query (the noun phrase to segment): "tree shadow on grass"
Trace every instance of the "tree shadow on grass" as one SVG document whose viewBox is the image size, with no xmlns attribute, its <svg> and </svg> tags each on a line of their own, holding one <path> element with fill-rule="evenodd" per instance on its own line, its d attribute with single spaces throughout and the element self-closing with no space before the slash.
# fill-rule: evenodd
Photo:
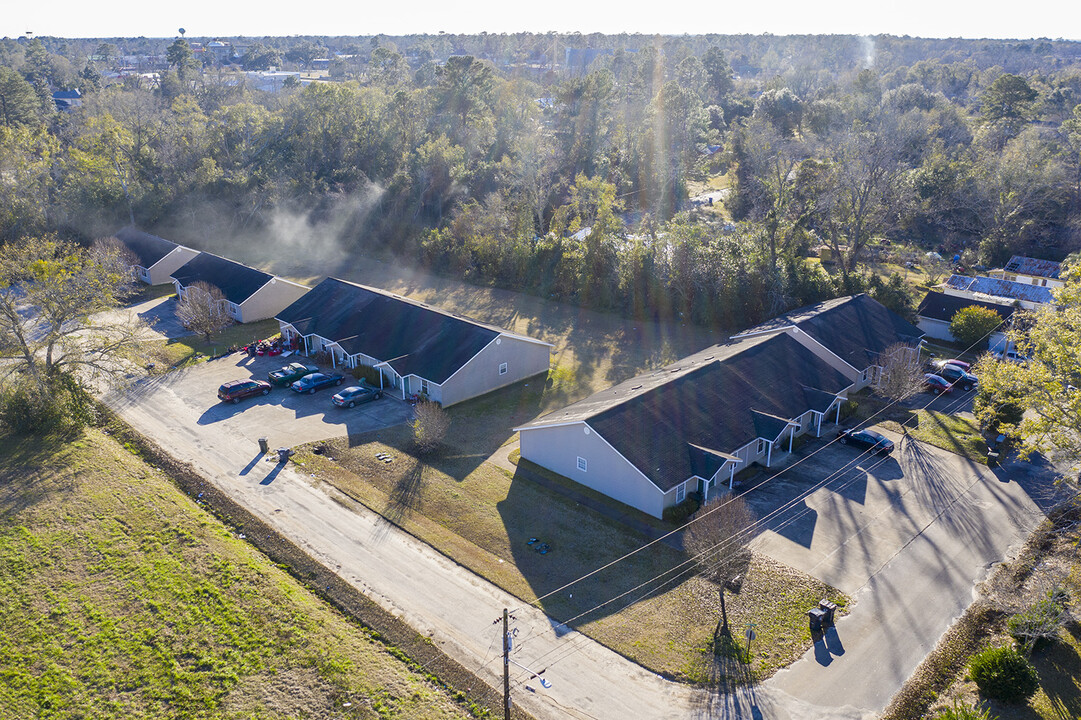
<svg viewBox="0 0 1081 720">
<path fill-rule="evenodd" d="M 62 453 L 65 447 L 80 438 L 54 433 L 43 435 L 26 435 L 0 434 L 0 453 L 4 459 L 0 463 L 0 522 L 8 519 L 58 491 L 69 492 L 75 490 L 75 474 L 59 472 L 65 465 Z"/>
<path fill-rule="evenodd" d="M 719 623 L 712 642 L 706 652 L 711 655 L 704 692 L 697 694 L 690 716 L 696 718 L 726 718 L 756 720 L 773 716 L 767 699 L 757 693 L 758 680 L 749 664 L 744 662 L 747 658 L 747 649 L 739 639 L 729 634 L 721 633 Z"/>
<path fill-rule="evenodd" d="M 387 505 L 382 514 L 385 518 L 396 525 L 400 525 L 403 520 L 413 511 L 419 508 L 423 484 L 424 464 L 418 460 L 414 459 L 412 464 L 399 478 L 389 497 Z"/>
</svg>

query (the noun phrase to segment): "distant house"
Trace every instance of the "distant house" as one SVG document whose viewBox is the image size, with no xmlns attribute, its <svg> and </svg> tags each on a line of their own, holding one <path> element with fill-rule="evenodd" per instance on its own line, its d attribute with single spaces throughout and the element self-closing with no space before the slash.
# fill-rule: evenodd
<svg viewBox="0 0 1081 720">
<path fill-rule="evenodd" d="M 998 303 L 1016 303 L 1024 309 L 1032 310 L 1044 305 L 1054 304 L 1054 299 L 1051 290 L 1047 287 L 1003 279 L 987 277 L 972 277 L 954 274 L 938 287 L 944 294 L 970 299 Z"/>
<path fill-rule="evenodd" d="M 54 92 L 52 98 L 58 111 L 65 112 L 82 105 L 82 97 L 81 92 L 77 89 L 65 90 Z"/>
<path fill-rule="evenodd" d="M 1015 305 L 989 302 L 933 291 L 929 291 L 922 300 L 917 311 L 918 326 L 929 337 L 953 342 L 957 342 L 949 329 L 953 316 L 962 308 L 974 306 L 989 309 L 999 314 L 1003 322 L 1002 328 L 989 336 L 989 343 L 993 348 L 1005 342 L 1005 333 L 1016 309 Z"/>
<path fill-rule="evenodd" d="M 304 296 L 276 314 L 283 336 L 298 339 L 305 354 L 328 352 L 334 365 L 348 367 L 368 366 L 378 369 L 384 386 L 396 388 L 402 398 L 419 393 L 448 406 L 548 371 L 551 345 L 386 292 L 328 277 Z"/>
<path fill-rule="evenodd" d="M 1065 283 L 1060 277 L 1062 268 L 1062 264 L 1058 262 L 1021 256 L 1013 256 L 1002 269 L 993 270 L 988 273 L 989 277 L 1015 282 L 1053 288 L 1063 287 Z"/>
<path fill-rule="evenodd" d="M 165 239 L 138 230 L 129 226 L 118 231 L 114 236 L 129 249 L 137 259 L 133 269 L 140 280 L 152 286 L 172 282 L 171 274 L 199 254 L 199 252 Z"/>
<path fill-rule="evenodd" d="M 853 380 L 803 342 L 792 327 L 772 333 L 738 337 L 622 383 L 516 429 L 519 433 L 522 457 L 657 518 L 665 508 L 682 502 L 689 492 L 701 492 L 707 501 L 730 486 L 735 473 L 755 462 L 769 467 L 779 453 L 791 451 L 794 438 L 805 433 L 821 434 L 823 422 L 836 421 Z"/>
<path fill-rule="evenodd" d="M 882 360 L 882 353 L 897 346 L 905 346 L 905 352 L 917 355 L 923 331 L 866 294 L 861 294 L 826 301 L 792 311 L 741 333 L 742 338 L 797 329 L 813 341 L 809 346 L 816 352 L 826 354 L 852 380 L 855 391 L 874 383 Z"/>
<path fill-rule="evenodd" d="M 309 291 L 307 287 L 221 257 L 205 252 L 201 252 L 171 274 L 179 298 L 183 299 L 192 283 L 202 281 L 219 288 L 226 298 L 228 314 L 240 323 L 254 322 L 272 317 Z"/>
</svg>

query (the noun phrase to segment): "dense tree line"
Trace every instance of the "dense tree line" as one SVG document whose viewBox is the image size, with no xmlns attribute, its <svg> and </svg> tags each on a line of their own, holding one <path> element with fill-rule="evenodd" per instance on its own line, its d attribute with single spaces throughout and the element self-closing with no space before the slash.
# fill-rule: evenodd
<svg viewBox="0 0 1081 720">
<path fill-rule="evenodd" d="M 738 327 L 801 303 L 866 288 L 899 309 L 908 303 L 900 278 L 886 282 L 864 273 L 867 254 L 887 243 L 912 243 L 996 265 L 1015 252 L 1058 258 L 1078 247 L 1081 185 L 1081 43 L 1051 41 L 1009 42 L 846 37 L 522 35 L 248 39 L 237 58 L 196 53 L 185 39 L 0 40 L 0 237 L 9 240 L 48 232 L 88 239 L 130 222 L 197 245 L 209 238 L 261 238 L 284 212 L 333 231 L 349 249 L 390 252 L 483 282 L 523 288 L 596 307 Z M 311 68 L 317 58 L 330 58 L 329 80 L 287 84 L 278 92 L 260 92 L 239 69 Z M 728 179 L 727 216 L 688 205 L 690 189 L 722 173 Z M 135 56 L 154 56 L 162 66 L 157 77 L 103 74 L 121 68 Z M 50 93 L 75 86 L 83 91 L 82 107 L 56 113 Z M 831 249 L 839 272 L 829 276 L 803 258 L 820 245 Z"/>
</svg>

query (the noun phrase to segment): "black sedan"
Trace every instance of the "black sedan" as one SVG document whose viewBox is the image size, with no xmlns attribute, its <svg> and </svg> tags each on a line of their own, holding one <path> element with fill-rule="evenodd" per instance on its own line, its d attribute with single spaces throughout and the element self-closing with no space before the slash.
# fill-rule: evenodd
<svg viewBox="0 0 1081 720">
<path fill-rule="evenodd" d="M 972 390 L 978 383 L 978 377 L 955 365 L 947 363 L 940 366 L 936 371 L 938 375 L 953 385 L 961 388 L 966 392 Z"/>
<path fill-rule="evenodd" d="M 344 376 L 336 374 L 329 374 L 318 372 L 306 376 L 292 383 L 290 388 L 297 393 L 306 393 L 313 394 L 319 389 L 333 385 L 340 386 L 344 380 Z"/>
<path fill-rule="evenodd" d="M 842 444 L 851 444 L 868 449 L 881 455 L 887 455 L 893 452 L 894 443 L 883 435 L 870 430 L 857 430 L 843 429 L 838 432 L 838 441 Z"/>
<path fill-rule="evenodd" d="M 354 386 L 348 387 L 334 395 L 332 398 L 333 403 L 338 406 L 351 408 L 358 404 L 380 399 L 384 395 L 380 389 L 372 387 L 366 386 Z"/>
</svg>

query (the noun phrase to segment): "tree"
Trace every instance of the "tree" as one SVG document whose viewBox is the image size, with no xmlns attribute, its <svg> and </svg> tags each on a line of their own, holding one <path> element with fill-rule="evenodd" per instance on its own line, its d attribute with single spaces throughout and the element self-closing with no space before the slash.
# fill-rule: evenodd
<svg viewBox="0 0 1081 720">
<path fill-rule="evenodd" d="M 967 348 L 975 346 L 986 347 L 988 338 L 1003 322 L 1002 317 L 995 311 L 989 308 L 974 305 L 959 309 L 952 317 L 949 328 L 950 333 L 956 340 Z"/>
<path fill-rule="evenodd" d="M 992 122 L 1004 122 L 1008 127 L 1012 136 L 1031 115 L 1032 104 L 1039 94 L 1031 87 L 1025 79 L 1018 76 L 1006 73 L 999 76 L 984 93 L 982 97 L 982 113 L 984 118 Z"/>
<path fill-rule="evenodd" d="M 35 393 L 46 394 L 49 388 L 61 379 L 118 379 L 130 370 L 132 363 L 142 366 L 143 323 L 133 318 L 115 318 L 106 312 L 117 308 L 133 286 L 131 262 L 113 243 L 100 243 L 89 249 L 50 238 L 34 238 L 0 246 L 0 354 L 9 359 L 3 366 L 3 378 L 19 374 L 30 384 Z"/>
<path fill-rule="evenodd" d="M 176 316 L 183 326 L 203 336 L 207 343 L 212 335 L 225 329 L 235 322 L 233 318 L 228 312 L 228 301 L 219 287 L 201 281 L 197 281 L 188 286 L 186 293 L 177 303 Z"/>
<path fill-rule="evenodd" d="M 1034 312 L 1024 313 L 1007 335 L 1029 359 L 1024 363 L 1001 361 L 986 356 L 977 363 L 975 372 L 980 378 L 981 393 L 987 400 L 976 416 L 983 422 L 989 422 L 991 411 L 1004 404 L 1019 401 L 1025 411 L 1024 416 L 1001 424 L 998 431 L 1022 438 L 1022 456 L 1037 452 L 1056 453 L 1071 466 L 1075 477 L 1081 463 L 1081 389 L 1081 355 L 1077 347 L 1081 331 L 1081 268 L 1071 268 L 1066 275 L 1067 284 L 1054 292 L 1057 307 L 1046 307 Z"/>
<path fill-rule="evenodd" d="M 422 401 L 415 407 L 413 425 L 415 450 L 420 455 L 429 455 L 439 448 L 445 438 L 450 425 L 450 417 L 437 402 Z"/>
<path fill-rule="evenodd" d="M 895 400 L 902 400 L 920 391 L 924 384 L 924 373 L 918 353 L 906 345 L 899 343 L 887 348 L 881 353 L 877 362 L 879 370 L 873 383 L 873 390 L 880 395 Z"/>
<path fill-rule="evenodd" d="M 180 81 L 184 82 L 189 79 L 197 65 L 191 48 L 184 38 L 177 38 L 169 47 L 166 52 L 166 58 L 170 66 L 174 67 Z"/>
<path fill-rule="evenodd" d="M 724 498 L 705 506 L 691 519 L 684 532 L 684 548 L 702 576 L 718 585 L 722 617 L 715 636 L 730 634 L 725 602 L 725 585 L 744 572 L 749 564 L 752 555 L 748 546 L 755 533 L 756 515 L 742 498 L 734 497 Z"/>
<path fill-rule="evenodd" d="M 733 86 L 732 70 L 723 52 L 716 46 L 710 46 L 706 52 L 702 63 L 707 79 L 706 85 L 710 100 L 718 104 L 723 104 L 726 97 L 731 91 Z"/>
<path fill-rule="evenodd" d="M 40 121 L 42 114 L 41 102 L 32 84 L 15 72 L 6 67 L 0 66 L 0 123 L 7 127 L 13 127 L 32 124 Z"/>
</svg>

